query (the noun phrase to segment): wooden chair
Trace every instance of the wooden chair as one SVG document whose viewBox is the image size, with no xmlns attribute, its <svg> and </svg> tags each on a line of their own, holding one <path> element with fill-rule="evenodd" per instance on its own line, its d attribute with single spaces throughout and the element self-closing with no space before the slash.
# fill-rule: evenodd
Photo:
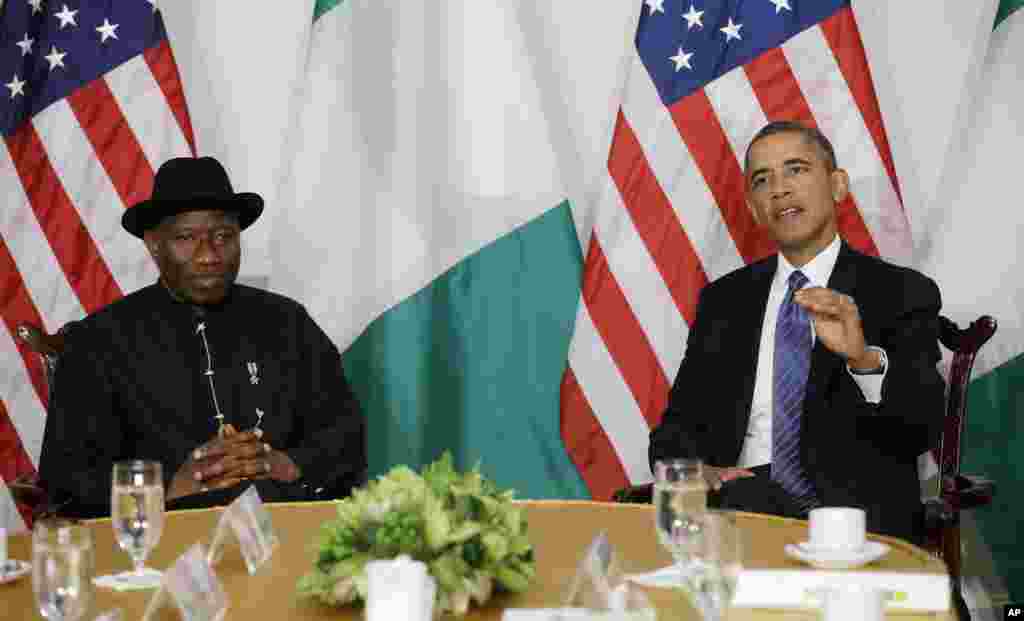
<svg viewBox="0 0 1024 621">
<path fill-rule="evenodd" d="M 939 488 L 937 497 L 926 499 L 926 547 L 944 559 L 950 574 L 955 601 L 960 619 L 970 619 L 962 594 L 960 512 L 990 504 L 995 494 L 995 482 L 984 477 L 961 474 L 961 450 L 967 419 L 967 393 L 975 358 L 981 347 L 991 339 L 998 327 L 995 319 L 987 315 L 981 317 L 962 330 L 946 317 L 940 317 L 940 341 L 953 355 L 947 386 L 943 430 L 937 458 L 939 473 Z"/>
<path fill-rule="evenodd" d="M 76 322 L 69 322 L 54 334 L 47 334 L 41 327 L 28 323 L 19 323 L 16 328 L 17 338 L 39 357 L 44 368 L 48 396 L 53 394 L 55 383 L 55 371 L 58 360 L 64 349 L 67 332 Z M 7 484 L 16 504 L 34 519 L 40 519 L 54 515 L 59 507 L 50 504 L 44 483 L 40 481 L 36 473 L 22 475 Z"/>
</svg>

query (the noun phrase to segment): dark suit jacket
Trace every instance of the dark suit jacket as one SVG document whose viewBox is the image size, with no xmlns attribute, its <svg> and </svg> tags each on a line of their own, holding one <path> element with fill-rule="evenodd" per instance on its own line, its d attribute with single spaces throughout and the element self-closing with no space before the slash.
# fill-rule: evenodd
<svg viewBox="0 0 1024 621">
<path fill-rule="evenodd" d="M 941 297 L 934 282 L 921 274 L 854 251 L 843 243 L 828 287 L 853 297 L 860 310 L 866 343 L 886 349 L 889 363 L 880 405 L 867 404 L 841 358 L 816 341 L 812 357 L 802 423 L 801 456 L 825 506 L 859 506 L 867 511 L 869 530 L 917 541 L 920 533 L 921 508 L 916 458 L 936 443 L 941 425 L 945 385 L 935 366 L 939 360 L 937 320 Z M 671 391 L 662 423 L 651 433 L 650 460 L 694 455 L 715 466 L 736 466 L 750 418 L 761 332 L 767 299 L 778 259 L 774 256 L 735 271 L 706 286 L 701 293 L 695 322 L 691 329 L 686 353 Z"/>
<path fill-rule="evenodd" d="M 68 503 L 61 512 L 76 517 L 99 517 L 110 514 L 112 462 L 127 459 L 149 459 L 161 462 L 166 486 L 195 448 L 215 436 L 217 427 L 209 382 L 204 372 L 209 361 L 196 331 L 198 317 L 192 307 L 175 301 L 161 284 L 151 285 L 124 297 L 80 321 L 70 330 L 56 372 L 57 380 L 47 415 L 40 459 L 40 474 L 56 504 Z M 250 429 L 258 422 L 257 409 L 266 414 L 261 424 L 265 442 L 287 453 L 302 471 L 303 481 L 289 484 L 263 479 L 255 483 L 264 502 L 309 499 L 318 487 L 344 496 L 361 481 L 366 468 L 365 423 L 359 404 L 344 375 L 339 352 L 300 304 L 284 296 L 237 284 L 223 303 L 207 308 L 203 317 L 215 374 L 218 405 L 229 423 L 240 429 Z M 168 510 L 228 503 L 249 486 L 245 483 L 228 490 L 187 496 L 168 503 Z"/>
</svg>

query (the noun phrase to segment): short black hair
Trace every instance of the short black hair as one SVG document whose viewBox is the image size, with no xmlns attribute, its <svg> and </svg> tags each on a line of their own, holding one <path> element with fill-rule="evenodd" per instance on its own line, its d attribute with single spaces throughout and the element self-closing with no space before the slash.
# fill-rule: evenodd
<svg viewBox="0 0 1024 621">
<path fill-rule="evenodd" d="M 797 121 L 783 120 L 771 122 L 758 131 L 748 145 L 745 153 L 744 164 L 744 171 L 749 169 L 749 157 L 752 146 L 758 141 L 769 136 L 782 133 L 799 133 L 810 143 L 816 145 L 822 152 L 829 172 L 836 170 L 838 166 L 833 146 L 826 136 L 816 127 L 810 127 Z"/>
</svg>

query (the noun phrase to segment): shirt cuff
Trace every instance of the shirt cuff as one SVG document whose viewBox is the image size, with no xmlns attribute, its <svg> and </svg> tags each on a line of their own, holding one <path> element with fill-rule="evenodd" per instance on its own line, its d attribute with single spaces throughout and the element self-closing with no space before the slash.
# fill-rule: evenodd
<svg viewBox="0 0 1024 621">
<path fill-rule="evenodd" d="M 880 353 L 882 360 L 882 369 L 880 373 L 868 374 L 855 374 L 847 364 L 847 371 L 859 387 L 864 398 L 869 403 L 878 405 L 882 398 L 882 389 L 885 377 L 889 367 L 887 354 L 883 348 L 873 346 L 869 346 L 865 349 L 876 351 Z"/>
</svg>

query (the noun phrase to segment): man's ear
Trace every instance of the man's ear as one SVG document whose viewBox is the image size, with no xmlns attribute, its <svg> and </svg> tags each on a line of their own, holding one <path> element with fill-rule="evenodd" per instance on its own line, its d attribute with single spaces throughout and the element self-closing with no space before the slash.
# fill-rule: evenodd
<svg viewBox="0 0 1024 621">
<path fill-rule="evenodd" d="M 849 193 L 849 177 L 847 172 L 841 168 L 836 168 L 830 175 L 830 180 L 832 188 L 832 194 L 835 204 L 841 203 L 846 198 Z"/>
</svg>

